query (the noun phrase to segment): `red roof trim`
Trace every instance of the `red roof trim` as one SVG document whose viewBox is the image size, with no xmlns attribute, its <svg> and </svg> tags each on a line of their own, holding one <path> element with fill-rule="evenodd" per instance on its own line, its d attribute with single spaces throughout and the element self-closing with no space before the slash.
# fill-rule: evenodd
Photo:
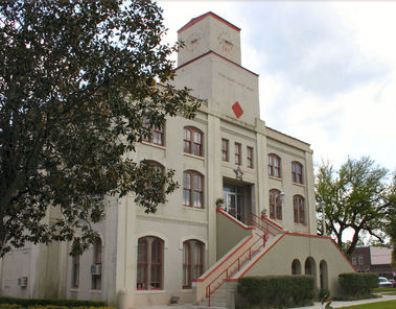
<svg viewBox="0 0 396 309">
<path fill-rule="evenodd" d="M 240 32 L 241 30 L 240 28 L 234 25 L 218 15 L 212 12 L 208 12 L 204 14 L 199 16 L 192 19 L 186 24 L 177 31 L 179 33 L 189 28 L 195 24 L 199 22 L 207 17 L 212 17 L 221 22 L 232 29 L 237 31 Z"/>
<path fill-rule="evenodd" d="M 213 54 L 226 61 L 248 72 L 256 76 L 259 76 L 259 74 L 253 72 L 232 61 L 225 57 L 211 50 L 209 50 L 209 51 L 186 62 L 176 68 L 175 70 L 177 70 L 192 63 L 193 62 L 210 54 Z"/>
</svg>

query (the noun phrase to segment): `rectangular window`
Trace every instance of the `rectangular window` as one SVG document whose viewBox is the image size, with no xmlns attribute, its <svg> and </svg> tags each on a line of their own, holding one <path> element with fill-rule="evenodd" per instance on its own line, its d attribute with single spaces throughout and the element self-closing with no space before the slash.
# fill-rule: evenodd
<svg viewBox="0 0 396 309">
<path fill-rule="evenodd" d="M 229 160 L 229 141 L 226 139 L 222 139 L 222 160 L 226 162 L 230 161 Z"/>
<path fill-rule="evenodd" d="M 253 148 L 248 146 L 247 147 L 247 165 L 249 168 L 253 168 L 254 167 L 253 162 Z"/>
<path fill-rule="evenodd" d="M 237 165 L 241 165 L 241 156 L 242 158 L 241 144 L 239 143 L 235 143 L 235 164 Z"/>
</svg>

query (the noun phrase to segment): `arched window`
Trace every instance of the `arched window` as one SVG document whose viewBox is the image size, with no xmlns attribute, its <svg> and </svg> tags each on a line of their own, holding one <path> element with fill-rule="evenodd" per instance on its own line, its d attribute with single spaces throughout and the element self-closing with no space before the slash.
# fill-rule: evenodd
<svg viewBox="0 0 396 309">
<path fill-rule="evenodd" d="M 95 242 L 93 246 L 93 263 L 91 266 L 92 286 L 92 290 L 101 290 L 102 268 L 102 242 L 100 238 L 98 238 Z"/>
<path fill-rule="evenodd" d="M 312 257 L 308 257 L 305 262 L 304 268 L 305 272 L 305 275 L 308 275 L 313 276 L 315 284 L 314 283 L 315 288 L 317 287 L 316 274 L 316 265 L 315 261 Z"/>
<path fill-rule="evenodd" d="M 270 201 L 269 199 L 270 205 L 270 218 L 273 219 L 282 220 L 282 204 L 281 193 L 280 191 L 276 189 L 272 189 L 271 191 L 270 189 Z"/>
<path fill-rule="evenodd" d="M 164 248 L 163 241 L 159 238 L 152 236 L 147 236 L 139 239 L 138 242 L 137 270 L 137 289 L 141 290 L 162 289 L 163 287 L 163 253 Z"/>
<path fill-rule="evenodd" d="M 281 160 L 279 156 L 271 153 L 271 154 L 268 155 L 268 170 L 269 176 L 277 177 L 280 178 L 281 176 Z"/>
<path fill-rule="evenodd" d="M 162 126 L 156 127 L 152 127 L 150 130 L 149 134 L 143 138 L 144 141 L 158 145 L 165 146 L 165 124 Z M 147 129 L 151 128 L 150 127 L 150 122 L 149 118 L 145 118 L 143 122 L 143 126 Z"/>
<path fill-rule="evenodd" d="M 319 263 L 320 275 L 320 289 L 325 290 L 329 289 L 328 288 L 328 274 L 327 263 L 325 260 L 321 260 L 320 265 Z"/>
<path fill-rule="evenodd" d="M 300 163 L 295 161 L 293 162 L 292 163 L 292 181 L 295 183 L 303 184 L 304 183 L 303 178 L 303 165 Z"/>
<path fill-rule="evenodd" d="M 191 288 L 192 284 L 192 280 L 199 278 L 202 274 L 204 269 L 204 245 L 201 241 L 195 240 L 188 240 L 183 243 L 183 288 Z"/>
<path fill-rule="evenodd" d="M 204 185 L 203 179 L 203 175 L 196 171 L 192 170 L 188 170 L 184 172 L 183 183 L 183 201 L 185 206 L 197 208 L 203 208 L 204 206 L 203 200 L 204 198 L 203 183 Z"/>
<path fill-rule="evenodd" d="M 314 275 L 315 273 L 315 261 L 313 260 L 314 259 L 310 257 L 306 259 L 305 264 L 305 274 L 308 275 Z"/>
<path fill-rule="evenodd" d="M 294 259 L 292 263 L 292 275 L 300 275 L 301 273 L 301 264 L 299 260 L 298 259 Z"/>
<path fill-rule="evenodd" d="M 295 195 L 293 198 L 293 202 L 294 218 L 294 222 L 297 223 L 305 224 L 306 223 L 305 216 L 305 201 L 303 197 L 299 195 Z"/>
<path fill-rule="evenodd" d="M 75 255 L 73 256 L 72 257 L 72 277 L 71 284 L 72 288 L 79 288 L 79 282 L 80 264 L 80 255 Z"/>
<path fill-rule="evenodd" d="M 153 176 L 158 173 L 159 174 L 164 175 L 165 173 L 165 169 L 163 165 L 156 161 L 152 160 L 144 160 L 143 162 L 149 166 L 153 170 L 149 172 L 154 174 L 153 175 Z M 161 180 L 157 177 L 149 177 L 145 185 L 146 190 L 155 189 L 157 189 L 160 185 L 162 186 L 162 190 L 164 190 L 164 183 L 160 181 Z"/>
<path fill-rule="evenodd" d="M 193 127 L 184 127 L 184 152 L 199 156 L 203 156 L 203 135 L 202 131 L 197 128 Z"/>
</svg>

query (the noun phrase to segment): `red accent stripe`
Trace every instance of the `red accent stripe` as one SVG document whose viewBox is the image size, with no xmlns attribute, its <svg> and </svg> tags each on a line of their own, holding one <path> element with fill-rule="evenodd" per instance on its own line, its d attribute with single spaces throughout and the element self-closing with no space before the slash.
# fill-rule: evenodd
<svg viewBox="0 0 396 309">
<path fill-rule="evenodd" d="M 209 50 L 209 51 L 186 62 L 176 68 L 175 70 L 177 70 L 198 60 L 210 54 L 213 54 L 226 61 L 248 72 L 256 76 L 259 76 L 259 74 L 253 72 L 247 69 L 225 57 L 211 50 Z"/>
<path fill-rule="evenodd" d="M 356 269 L 346 255 L 343 251 L 342 251 L 334 240 L 335 239 L 330 238 L 332 242 L 336 247 L 337 249 L 344 258 L 356 273 L 357 270 Z"/>
<path fill-rule="evenodd" d="M 194 280 L 192 281 L 195 282 L 202 282 L 205 280 L 214 272 L 228 260 L 229 260 L 229 258 L 242 248 L 249 240 L 253 238 L 253 235 L 250 235 L 240 245 L 232 251 L 225 257 L 223 259 L 221 263 L 220 263 L 204 277 L 203 278 L 201 277 Z"/>
<path fill-rule="evenodd" d="M 240 32 L 241 30 L 240 28 L 234 25 L 218 15 L 212 12 L 208 12 L 204 14 L 192 19 L 186 24 L 177 31 L 179 33 L 189 28 L 195 24 L 199 22 L 207 17 L 211 17 L 221 22 L 232 29 L 237 31 Z"/>
<path fill-rule="evenodd" d="M 356 271 L 356 270 L 344 253 L 338 246 L 334 240 L 329 236 L 323 236 L 317 235 L 307 234 L 292 232 L 286 232 L 265 251 L 251 264 L 238 278 L 229 279 L 226 281 L 237 281 L 242 277 L 267 253 L 273 248 L 275 244 L 276 244 L 287 235 L 292 236 L 305 237 L 314 238 L 329 239 L 335 245 L 337 249 L 351 267 L 352 269 Z"/>
<path fill-rule="evenodd" d="M 265 220 L 276 226 L 282 230 L 283 230 L 283 227 L 268 217 L 267 216 L 263 216 L 262 220 Z"/>
<path fill-rule="evenodd" d="M 324 236 L 313 234 L 304 233 L 298 232 L 286 232 L 286 234 L 293 236 L 307 237 L 310 238 L 316 238 L 331 239 L 331 240 L 333 239 L 329 236 Z"/>
<path fill-rule="evenodd" d="M 223 209 L 221 208 L 217 208 L 216 211 L 218 213 L 220 213 L 227 217 L 227 218 L 231 220 L 245 230 L 253 230 L 256 228 L 253 226 L 249 226 L 244 224 L 238 220 L 234 217 L 232 216 Z"/>
<path fill-rule="evenodd" d="M 231 280 L 235 281 L 239 281 L 237 280 L 242 277 L 260 260 L 266 254 L 282 239 L 288 234 L 286 233 L 285 233 L 279 238 L 266 250 L 248 267 L 239 277 L 239 278 L 234 279 Z"/>
</svg>

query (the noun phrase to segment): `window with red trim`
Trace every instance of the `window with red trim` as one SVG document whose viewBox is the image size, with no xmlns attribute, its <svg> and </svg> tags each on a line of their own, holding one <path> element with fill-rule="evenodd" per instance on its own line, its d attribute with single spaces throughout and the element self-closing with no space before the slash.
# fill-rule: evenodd
<svg viewBox="0 0 396 309">
<path fill-rule="evenodd" d="M 222 139 L 222 161 L 228 162 L 229 160 L 229 140 L 225 139 Z"/>
<path fill-rule="evenodd" d="M 204 199 L 203 182 L 203 175 L 196 171 L 192 170 L 188 170 L 184 172 L 183 183 L 183 202 L 185 206 L 197 208 L 203 208 L 204 206 L 203 197 Z"/>
<path fill-rule="evenodd" d="M 275 154 L 269 154 L 268 157 L 268 172 L 269 176 L 277 177 L 280 178 L 281 176 L 281 160 L 279 156 Z"/>
<path fill-rule="evenodd" d="M 203 135 L 202 131 L 197 128 L 193 127 L 184 127 L 184 152 L 198 156 L 203 156 Z"/>
<path fill-rule="evenodd" d="M 295 195 L 293 198 L 293 202 L 294 218 L 294 222 L 297 223 L 304 224 L 306 223 L 305 214 L 305 198 L 300 195 Z"/>
<path fill-rule="evenodd" d="M 292 162 L 292 181 L 295 183 L 303 184 L 304 183 L 303 178 L 303 166 L 301 163 L 297 162 Z"/>
<path fill-rule="evenodd" d="M 201 241 L 195 240 L 188 240 L 183 243 L 183 288 L 191 288 L 192 284 L 192 280 L 199 278 L 203 274 L 204 266 L 204 245 Z"/>
<path fill-rule="evenodd" d="M 273 219 L 282 220 L 282 206 L 281 193 L 280 191 L 276 189 L 272 189 L 269 193 L 270 209 L 270 218 Z"/>
<path fill-rule="evenodd" d="M 137 289 L 144 290 L 163 289 L 163 249 L 164 251 L 163 241 L 159 238 L 152 236 L 146 236 L 148 237 L 143 237 L 138 240 L 137 272 Z"/>
<path fill-rule="evenodd" d="M 241 165 L 242 161 L 242 151 L 241 144 L 239 143 L 235 143 L 235 150 L 234 148 L 235 154 L 235 164 L 237 165 Z"/>
<path fill-rule="evenodd" d="M 247 146 L 247 167 L 252 168 L 254 167 L 253 158 L 253 147 Z"/>
</svg>

